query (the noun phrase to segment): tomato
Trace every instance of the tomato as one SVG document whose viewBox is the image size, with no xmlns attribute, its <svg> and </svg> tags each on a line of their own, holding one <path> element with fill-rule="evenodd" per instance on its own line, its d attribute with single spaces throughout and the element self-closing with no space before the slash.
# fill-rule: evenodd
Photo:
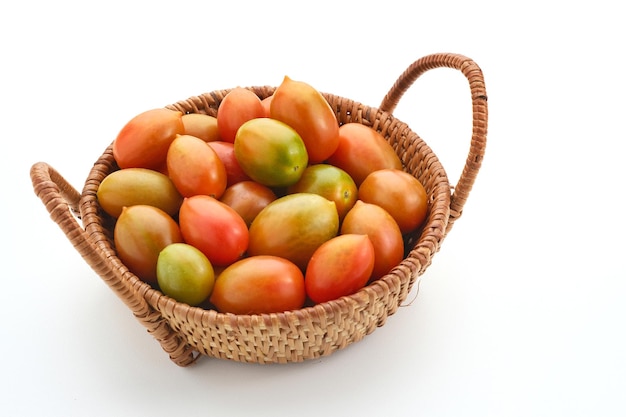
<svg viewBox="0 0 626 417">
<path fill-rule="evenodd" d="M 358 189 L 354 181 L 346 172 L 339 168 L 328 164 L 315 164 L 306 168 L 299 181 L 288 188 L 286 192 L 290 193 L 305 192 L 318 194 L 330 200 L 335 202 L 340 221 L 344 218 L 345 215 L 357 200 Z"/>
<path fill-rule="evenodd" d="M 303 273 L 296 265 L 282 258 L 273 256 L 253 256 L 236 262 L 223 270 L 216 281 L 209 301 L 222 313 L 245 314 L 252 314 L 275 313 L 299 309 L 303 307 L 306 298 Z"/>
<path fill-rule="evenodd" d="M 159 254 L 166 246 L 183 241 L 180 230 L 176 222 L 165 212 L 155 207 L 146 205 L 135 205 L 129 207 L 125 207 L 117 220 L 114 229 L 114 243 L 119 258 L 130 271 L 146 282 L 153 284 L 157 282 L 156 269 Z"/>
<path fill-rule="evenodd" d="M 252 256 L 257 255 L 268 255 L 279 256 L 289 260 L 304 270 L 314 251 L 323 243 L 336 235 L 339 227 L 338 214 L 334 203 L 319 195 L 308 193 L 297 193 L 281 197 L 267 205 L 256 217 L 249 228 L 249 241 L 248 254 Z"/>
<path fill-rule="evenodd" d="M 201 139 L 190 135 L 180 135 L 171 144 L 167 154 L 167 169 L 169 175 L 176 187 L 183 196 L 188 197 L 200 194 L 209 195 L 219 199 L 227 186 L 227 174 L 224 165 L 214 150 L 205 142 Z"/>
<path fill-rule="evenodd" d="M 320 163 L 327 159 L 337 148 L 339 140 L 338 123 L 335 113 L 322 94 L 309 84 L 291 79 L 286 76 L 280 86 L 276 88 L 270 106 L 270 117 L 283 122 L 295 129 L 302 138 L 306 146 L 309 157 L 310 163 Z"/>
<path fill-rule="evenodd" d="M 214 150 L 222 162 L 226 170 L 227 182 L 227 187 L 228 187 L 238 182 L 250 179 L 248 175 L 242 170 L 235 156 L 234 149 L 234 144 L 230 142 L 220 141 L 213 141 L 208 143 L 210 147 Z"/>
<path fill-rule="evenodd" d="M 219 140 L 219 133 L 217 127 L 217 118 L 206 114 L 198 113 L 191 113 L 182 115 L 182 120 L 184 127 L 184 134 L 194 136 L 208 142 Z"/>
<path fill-rule="evenodd" d="M 214 266 L 223 266 L 234 262 L 243 256 L 247 248 L 249 239 L 247 226 L 239 214 L 232 208 L 212 197 L 205 195 L 196 195 L 185 199 L 181 206 L 179 214 L 179 225 L 185 242 L 194 246 L 204 253 Z"/>
<path fill-rule="evenodd" d="M 428 196 L 420 181 L 412 175 L 402 170 L 390 169 L 385 169 L 370 173 L 359 187 L 359 198 L 365 202 L 379 205 L 389 212 L 398 224 L 403 234 L 413 231 L 424 222 L 428 209 Z"/>
<path fill-rule="evenodd" d="M 286 124 L 270 118 L 257 118 L 244 123 L 237 132 L 234 144 L 235 155 L 242 169 L 251 179 L 270 187 L 279 187 L 288 186 L 298 181 L 308 164 L 308 154 L 303 141 L 296 131 Z"/>
<path fill-rule="evenodd" d="M 235 210 L 244 220 L 249 227 L 254 219 L 262 209 L 277 198 L 273 190 L 268 187 L 254 181 L 249 180 L 236 183 L 226 189 L 220 200 Z"/>
<path fill-rule="evenodd" d="M 348 123 L 343 125 L 339 129 L 339 143 L 334 153 L 328 158 L 327 162 L 344 170 L 353 178 L 358 187 L 368 174 L 376 170 L 389 168 L 402 169 L 402 162 L 391 146 L 380 133 L 370 127 L 357 123 Z"/>
<path fill-rule="evenodd" d="M 371 279 L 377 279 L 387 274 L 390 270 L 401 262 L 404 257 L 404 246 L 403 237 L 399 227 L 391 215 L 381 207 L 377 205 L 371 204 L 358 200 L 350 211 L 346 215 L 340 229 L 340 234 L 366 234 L 370 239 L 374 247 L 375 257 L 375 261 Z"/>
<path fill-rule="evenodd" d="M 183 199 L 170 178 L 162 173 L 153 170 L 142 168 L 127 168 L 110 173 L 103 179 L 97 191 L 98 202 L 104 211 L 116 218 L 121 214 L 123 207 L 141 204 L 154 206 L 161 209 L 173 217 L 177 214 Z"/>
<path fill-rule="evenodd" d="M 272 95 L 262 99 L 262 104 L 264 108 L 264 117 L 270 117 L 270 108 L 273 95 Z"/>
<path fill-rule="evenodd" d="M 236 133 L 240 126 L 248 120 L 265 116 L 265 112 L 260 98 L 252 91 L 241 87 L 237 87 L 228 92 L 224 97 L 217 111 L 217 124 L 220 138 L 224 141 L 234 143 Z"/>
<path fill-rule="evenodd" d="M 373 270 L 375 253 L 372 242 L 367 235 L 349 234 L 342 234 L 331 239 L 321 245 L 313 254 L 308 264 L 305 275 L 305 288 L 308 296 L 313 302 L 318 303 L 329 301 L 354 293 L 365 286 L 369 280 Z"/>
<path fill-rule="evenodd" d="M 184 243 L 174 243 L 165 247 L 158 256 L 156 274 L 159 287 L 162 292 L 178 301 L 194 306 L 198 305 L 208 298 L 213 289 L 215 278 L 213 267 L 205 255 L 195 247 Z"/>
<path fill-rule="evenodd" d="M 161 108 L 146 111 L 134 117 L 122 128 L 113 144 L 113 155 L 115 160 L 120 168 L 140 167 L 158 170 L 165 164 L 166 156 L 169 146 L 176 136 L 184 133 L 184 126 L 181 112 Z"/>
</svg>

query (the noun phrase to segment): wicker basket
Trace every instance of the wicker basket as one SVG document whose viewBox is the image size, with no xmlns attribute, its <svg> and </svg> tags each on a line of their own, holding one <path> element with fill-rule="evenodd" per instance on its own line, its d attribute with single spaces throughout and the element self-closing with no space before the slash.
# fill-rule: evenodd
<svg viewBox="0 0 626 417">
<path fill-rule="evenodd" d="M 140 280 L 125 267 L 117 256 L 112 240 L 112 223 L 99 207 L 95 193 L 104 177 L 117 169 L 110 145 L 95 163 L 86 180 L 82 193 L 72 188 L 56 170 L 42 162 L 32 165 L 31 178 L 35 192 L 45 205 L 51 216 L 85 260 L 128 307 L 160 344 L 175 364 L 185 366 L 204 356 L 254 363 L 275 363 L 298 362 L 330 354 L 360 340 L 385 323 L 388 316 L 394 314 L 428 266 L 455 221 L 460 215 L 480 167 L 486 143 L 487 123 L 487 98 L 482 71 L 472 60 L 460 55 L 443 53 L 426 56 L 414 62 L 397 80 L 378 108 L 370 107 L 357 102 L 330 94 L 323 94 L 336 112 L 339 123 L 358 122 L 375 128 L 388 140 L 402 160 L 405 169 L 422 182 L 429 196 L 429 213 L 424 227 L 418 236 L 407 239 L 406 258 L 388 274 L 353 295 L 294 311 L 274 314 L 250 315 L 224 314 L 176 302 Z M 422 139 L 391 113 L 406 90 L 425 72 L 438 67 L 452 68 L 461 71 L 469 81 L 473 114 L 473 129 L 469 151 L 464 168 L 456 186 L 452 187 L 437 157 Z M 219 90 L 193 97 L 167 107 L 187 113 L 203 113 L 215 115 L 221 101 L 229 90 Z M 261 99 L 272 94 L 275 87 L 250 87 Z"/>
</svg>

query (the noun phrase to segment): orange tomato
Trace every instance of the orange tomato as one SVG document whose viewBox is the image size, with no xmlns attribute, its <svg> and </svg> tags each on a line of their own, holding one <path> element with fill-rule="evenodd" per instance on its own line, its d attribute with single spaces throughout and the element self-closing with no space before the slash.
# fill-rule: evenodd
<svg viewBox="0 0 626 417">
<path fill-rule="evenodd" d="M 217 127 L 217 121 L 216 117 L 205 114 L 197 113 L 190 113 L 182 115 L 182 119 L 184 127 L 184 134 L 194 136 L 208 142 L 219 140 L 219 133 Z"/>
<path fill-rule="evenodd" d="M 167 155 L 167 166 L 168 174 L 175 186 L 184 197 L 189 197 L 200 194 L 208 195 L 217 198 L 221 197 L 227 185 L 227 174 L 224 165 L 214 150 L 203 139 L 188 135 L 180 135 L 171 143 Z"/>
<path fill-rule="evenodd" d="M 226 189 L 220 200 L 235 210 L 244 220 L 249 227 L 254 219 L 262 209 L 277 198 L 273 190 L 268 187 L 256 182 L 248 180 L 236 183 Z"/>
<path fill-rule="evenodd" d="M 376 170 L 389 168 L 402 169 L 402 162 L 391 146 L 380 133 L 370 127 L 357 123 L 349 123 L 342 125 L 339 129 L 339 136 L 338 145 L 334 153 L 328 158 L 327 162 L 344 170 L 353 178 L 358 187 L 368 174 Z"/>
<path fill-rule="evenodd" d="M 273 96 L 274 95 L 262 99 L 262 102 L 264 109 L 265 114 L 264 117 L 270 117 L 270 107 Z"/>
<path fill-rule="evenodd" d="M 168 148 L 177 135 L 184 133 L 184 126 L 181 112 L 161 108 L 146 111 L 132 118 L 120 131 L 113 144 L 113 155 L 115 160 L 120 168 L 127 168 L 136 167 L 160 170 L 165 163 Z"/>
<path fill-rule="evenodd" d="M 247 121 L 255 118 L 264 117 L 265 112 L 260 98 L 250 90 L 241 87 L 237 87 L 228 92 L 224 97 L 217 110 L 217 126 L 221 140 L 228 142 L 234 142 L 236 133 L 240 126 Z"/>
<path fill-rule="evenodd" d="M 309 162 L 313 164 L 323 162 L 337 149 L 339 139 L 338 124 L 335 113 L 322 94 L 310 85 L 300 81 L 295 81 L 286 76 L 280 86 L 275 90 L 270 106 L 270 117 L 283 122 L 295 129 L 304 141 L 309 157 Z"/>
<path fill-rule="evenodd" d="M 223 313 L 244 314 L 255 314 L 274 313 L 300 309 L 304 305 L 306 298 L 303 273 L 296 265 L 282 258 L 273 256 L 253 256 L 238 261 L 224 269 L 219 275 L 214 285 L 210 300 L 217 310 Z"/>
<path fill-rule="evenodd" d="M 399 227 L 391 215 L 384 209 L 377 205 L 371 204 L 358 200 L 345 217 L 340 230 L 341 234 L 366 234 L 370 239 L 374 247 L 375 261 L 371 279 L 378 279 L 386 274 L 403 260 L 404 254 L 404 246 L 403 237 Z"/>
<path fill-rule="evenodd" d="M 370 278 L 374 267 L 375 253 L 374 246 L 367 235 L 349 234 L 342 234 L 331 239 L 320 246 L 313 254 L 308 264 L 305 275 L 305 286 L 307 294 L 313 302 L 318 303 L 329 301 L 352 294 L 365 286 Z"/>
<path fill-rule="evenodd" d="M 205 195 L 196 195 L 185 199 L 181 206 L 179 214 L 179 225 L 185 242 L 195 247 L 205 254 L 212 265 L 221 266 L 229 265 L 242 257 L 248 246 L 249 238 L 247 225 L 238 213 L 232 208 L 212 197 Z"/>
<path fill-rule="evenodd" d="M 423 186 L 418 179 L 405 171 L 394 169 L 386 169 L 373 172 L 366 177 L 359 187 L 359 198 L 365 202 L 378 205 L 385 209 L 397 222 L 402 233 L 406 234 L 414 230 L 424 222 L 428 209 L 428 196 Z"/>
<path fill-rule="evenodd" d="M 144 281 L 153 284 L 157 282 L 156 270 L 159 253 L 169 244 L 182 242 L 183 238 L 178 225 L 167 213 L 155 207 L 147 205 L 135 205 L 129 207 L 125 207 L 117 220 L 114 229 L 114 243 L 119 258 L 130 271 Z"/>
</svg>

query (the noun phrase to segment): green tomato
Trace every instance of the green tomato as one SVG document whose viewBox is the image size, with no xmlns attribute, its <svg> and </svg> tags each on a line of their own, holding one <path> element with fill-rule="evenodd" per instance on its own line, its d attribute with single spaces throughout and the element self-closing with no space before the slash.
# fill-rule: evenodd
<svg viewBox="0 0 626 417">
<path fill-rule="evenodd" d="M 160 252 L 157 262 L 157 281 L 162 292 L 180 302 L 186 303 L 192 306 L 197 306 L 210 296 L 215 282 L 215 274 L 212 264 L 202 252 L 193 246 L 185 243 L 175 243 L 167 246 Z"/>
</svg>

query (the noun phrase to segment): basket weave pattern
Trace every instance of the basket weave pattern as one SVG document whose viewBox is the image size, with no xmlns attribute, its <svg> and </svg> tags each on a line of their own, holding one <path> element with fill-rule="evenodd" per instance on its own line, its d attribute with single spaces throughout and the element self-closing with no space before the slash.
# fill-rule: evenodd
<svg viewBox="0 0 626 417">
<path fill-rule="evenodd" d="M 427 268 L 453 224 L 460 216 L 481 164 L 486 143 L 487 123 L 487 98 L 481 69 L 470 59 L 458 54 L 433 54 L 415 61 L 397 80 L 377 109 L 348 99 L 330 94 L 323 94 L 334 110 L 340 124 L 355 122 L 367 125 L 380 132 L 390 143 L 403 162 L 404 169 L 422 182 L 429 197 L 429 213 L 423 229 L 408 239 L 405 259 L 388 274 L 353 295 L 294 311 L 273 314 L 247 315 L 224 314 L 176 302 L 139 279 L 124 266 L 117 256 L 112 239 L 113 221 L 99 207 L 96 195 L 99 185 L 106 176 L 117 169 L 110 145 L 95 163 L 80 193 L 67 183 L 55 169 L 44 163 L 33 164 L 31 174 L 34 190 L 44 203 L 49 213 L 88 264 L 119 297 L 160 344 L 173 362 L 181 366 L 189 365 L 199 357 L 206 356 L 243 362 L 266 363 L 298 362 L 330 354 L 360 340 L 384 324 L 389 316 L 394 314 Z M 438 66 L 460 70 L 469 81 L 473 114 L 473 128 L 468 157 L 460 178 L 454 187 L 450 185 L 445 170 L 427 144 L 403 122 L 396 119 L 392 113 L 402 96 L 421 74 Z M 209 92 L 166 107 L 186 113 L 202 113 L 215 116 L 221 102 L 230 89 Z M 261 98 L 271 95 L 275 87 L 248 87 Z"/>
</svg>

